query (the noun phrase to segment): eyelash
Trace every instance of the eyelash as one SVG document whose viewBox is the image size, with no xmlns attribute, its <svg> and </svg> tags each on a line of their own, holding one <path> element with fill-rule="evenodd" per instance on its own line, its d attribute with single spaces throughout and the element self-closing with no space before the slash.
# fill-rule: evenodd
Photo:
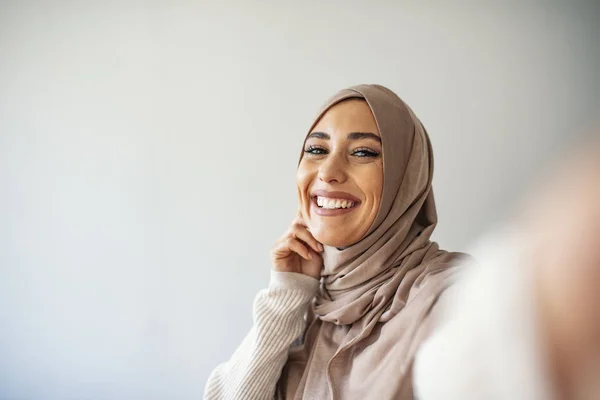
<svg viewBox="0 0 600 400">
<path fill-rule="evenodd" d="M 361 158 L 377 158 L 380 154 L 372 149 L 366 148 L 358 148 L 351 154 Z M 327 150 L 319 146 L 311 145 L 304 150 L 306 154 L 316 155 L 320 155 L 327 154 Z M 363 153 L 366 155 L 357 155 L 357 153 Z M 314 152 L 318 150 L 320 152 Z"/>
</svg>

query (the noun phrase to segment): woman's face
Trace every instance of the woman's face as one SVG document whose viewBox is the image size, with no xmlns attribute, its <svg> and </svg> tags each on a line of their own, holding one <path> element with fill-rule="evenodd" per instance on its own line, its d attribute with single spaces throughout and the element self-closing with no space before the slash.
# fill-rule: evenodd
<svg viewBox="0 0 600 400">
<path fill-rule="evenodd" d="M 349 246 L 357 242 L 365 235 L 375 219 L 379 208 L 383 184 L 383 169 L 381 137 L 370 108 L 363 99 L 351 99 L 339 103 L 332 107 L 323 115 L 305 141 L 303 156 L 297 171 L 297 183 L 301 213 L 312 235 L 324 245 L 339 247 Z"/>
</svg>

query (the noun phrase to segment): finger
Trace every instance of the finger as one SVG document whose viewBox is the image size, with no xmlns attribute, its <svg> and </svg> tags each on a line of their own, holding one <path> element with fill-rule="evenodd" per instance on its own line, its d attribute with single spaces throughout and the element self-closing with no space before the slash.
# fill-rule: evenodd
<svg viewBox="0 0 600 400">
<path fill-rule="evenodd" d="M 291 247 L 290 243 L 296 239 L 286 236 L 279 241 L 272 249 L 272 254 L 274 258 L 278 259 L 282 259 L 288 257 L 292 253 L 297 253 Z"/>
<path fill-rule="evenodd" d="M 303 258 L 307 260 L 313 259 L 307 247 L 303 244 L 297 239 L 288 239 L 287 243 L 286 244 L 288 248 L 299 255 Z"/>
<path fill-rule="evenodd" d="M 318 253 L 324 250 L 322 244 L 317 241 L 312 234 L 303 227 L 297 225 L 292 228 L 292 232 L 294 236 L 302 241 L 311 247 L 314 251 Z"/>
<path fill-rule="evenodd" d="M 272 256 L 277 259 L 281 259 L 286 257 L 289 256 L 292 251 L 288 247 L 286 242 L 283 239 L 279 241 L 272 247 L 271 252 Z"/>
<path fill-rule="evenodd" d="M 302 216 L 297 216 L 292 222 L 291 226 L 295 225 L 299 225 L 305 227 L 306 227 L 306 224 Z"/>
<path fill-rule="evenodd" d="M 296 239 L 297 238 L 306 243 L 317 252 L 323 251 L 323 247 L 321 243 L 316 240 L 310 231 L 306 226 L 296 223 L 291 225 L 286 233 L 282 239 L 284 241 L 288 238 Z"/>
<path fill-rule="evenodd" d="M 277 246 L 282 243 L 284 243 L 290 238 L 294 238 L 295 236 L 293 232 L 294 230 L 294 226 L 299 225 L 297 220 L 295 218 L 283 235 L 276 240 L 275 245 L 276 246 Z"/>
<path fill-rule="evenodd" d="M 316 262 L 308 263 L 303 267 L 305 267 L 304 272 L 317 279 L 320 279 L 324 264 L 320 254 L 316 253 L 311 249 L 310 252 L 313 259 L 314 260 L 319 260 L 319 262 L 315 263 Z"/>
</svg>

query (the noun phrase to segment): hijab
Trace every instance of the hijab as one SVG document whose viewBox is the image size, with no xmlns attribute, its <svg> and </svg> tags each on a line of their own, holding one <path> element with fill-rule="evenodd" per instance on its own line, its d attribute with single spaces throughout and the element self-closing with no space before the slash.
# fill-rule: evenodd
<svg viewBox="0 0 600 400">
<path fill-rule="evenodd" d="M 336 104 L 349 99 L 363 99 L 371 109 L 381 135 L 383 150 L 383 188 L 379 210 L 369 230 L 359 242 L 345 248 L 325 246 L 320 289 L 307 315 L 307 327 L 299 345 L 292 347 L 277 387 L 277 397 L 283 399 L 412 399 L 411 371 L 415 353 L 430 331 L 432 308 L 450 281 L 461 254 L 443 251 L 430 238 L 437 223 L 437 214 L 432 190 L 433 162 L 432 148 L 426 130 L 410 108 L 391 90 L 379 85 L 359 85 L 340 91 L 325 104 L 311 127 L 309 134 L 324 113 Z"/>
</svg>

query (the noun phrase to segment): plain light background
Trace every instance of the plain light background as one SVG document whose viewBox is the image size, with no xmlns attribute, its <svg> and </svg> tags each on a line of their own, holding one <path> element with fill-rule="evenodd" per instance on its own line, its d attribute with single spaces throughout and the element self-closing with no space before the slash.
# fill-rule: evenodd
<svg viewBox="0 0 600 400">
<path fill-rule="evenodd" d="M 199 399 L 210 371 L 229 357 L 251 326 L 252 298 L 268 283 L 270 246 L 284 231 L 296 212 L 295 169 L 304 134 L 320 105 L 338 89 L 358 83 L 381 83 L 393 89 L 413 108 L 431 134 L 436 158 L 435 190 L 440 220 L 435 238 L 448 250 L 464 250 L 470 241 L 505 217 L 535 176 L 576 139 L 600 109 L 600 7 L 592 1 L 495 2 L 352 2 L 95 2 L 0 2 L 0 399 Z"/>
</svg>

